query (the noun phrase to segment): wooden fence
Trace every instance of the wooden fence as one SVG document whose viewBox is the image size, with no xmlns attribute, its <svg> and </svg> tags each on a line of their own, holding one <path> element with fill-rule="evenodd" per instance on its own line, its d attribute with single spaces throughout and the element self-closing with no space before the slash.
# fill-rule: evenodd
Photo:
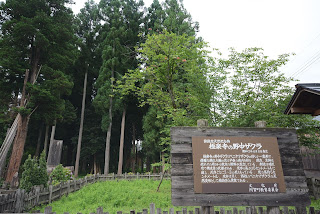
<svg viewBox="0 0 320 214">
<path fill-rule="evenodd" d="M 315 197 L 315 199 L 319 199 L 320 197 L 320 178 L 307 178 L 307 183 L 309 191 L 309 195 Z"/>
<path fill-rule="evenodd" d="M 0 213 L 9 212 L 19 213 L 32 208 L 39 205 L 50 203 L 58 199 L 64 195 L 67 195 L 80 189 L 87 184 L 94 183 L 98 181 L 115 180 L 123 180 L 146 179 L 151 179 L 155 180 L 161 178 L 162 174 L 150 174 L 152 173 L 144 174 L 128 174 L 127 173 L 120 175 L 113 174 L 105 175 L 94 175 L 80 179 L 76 180 L 69 181 L 65 183 L 61 183 L 55 186 L 50 185 L 50 186 L 45 188 L 38 186 L 33 187 L 31 191 L 27 193 L 21 189 L 16 190 L 14 193 L 8 194 L 0 195 Z M 170 175 L 166 174 L 163 176 L 166 178 L 170 177 Z"/>
<path fill-rule="evenodd" d="M 122 211 L 119 211 L 115 214 L 172 214 L 265 214 L 270 213 L 270 210 L 267 210 L 266 207 L 246 207 L 240 208 L 234 207 L 231 209 L 226 209 L 222 207 L 218 209 L 214 207 L 210 207 L 209 213 L 205 213 L 203 208 L 194 208 L 194 210 L 188 210 L 187 208 L 183 208 L 179 211 L 175 211 L 174 208 L 167 209 L 167 211 L 162 211 L 161 208 L 156 208 L 154 203 L 150 204 L 149 210 L 147 209 L 143 209 L 142 211 L 136 212 L 135 210 L 131 210 L 131 211 L 126 213 Z M 302 213 L 305 214 L 320 214 L 320 210 L 315 210 L 313 206 L 307 209 L 303 210 L 297 210 L 290 207 L 282 207 L 279 214 L 298 214 Z M 55 212 L 51 209 L 53 208 L 49 206 L 45 208 L 44 214 L 55 214 Z M 89 213 L 92 214 L 109 214 L 109 212 L 104 212 L 102 207 L 99 207 L 95 213 Z M 69 212 L 65 211 L 64 214 L 69 214 Z M 81 212 L 77 212 L 78 214 L 82 214 Z M 40 210 L 39 212 L 34 212 L 40 214 Z"/>
<path fill-rule="evenodd" d="M 302 157 L 302 159 L 304 170 L 313 170 L 320 171 L 320 151 L 318 148 L 317 150 L 308 148 L 309 147 L 302 146 L 301 145 L 300 150 Z"/>
<path fill-rule="evenodd" d="M 162 175 L 160 174 L 152 174 L 126 174 L 118 175 L 114 174 L 104 175 L 94 175 L 77 180 L 68 181 L 67 183 L 62 183 L 56 186 L 51 185 L 47 188 L 35 187 L 28 193 L 23 190 L 19 189 L 15 192 L 10 194 L 0 195 L 0 213 L 20 213 L 39 205 L 46 204 L 58 199 L 62 196 L 78 190 L 87 184 L 94 183 L 98 181 L 115 180 L 123 180 L 146 179 L 153 180 L 160 179 Z M 163 214 L 200 214 L 205 213 L 199 208 L 197 208 L 193 211 L 184 209 L 174 212 L 174 208 L 168 209 L 170 210 L 161 212 L 161 209 L 155 209 L 154 204 L 150 204 L 150 212 L 146 209 L 144 209 L 140 212 L 130 211 L 130 214 Z M 243 210 L 238 210 L 236 207 L 231 210 L 226 210 L 222 208 L 218 210 L 213 208 L 210 210 L 210 214 L 265 214 L 267 210 L 261 207 L 248 207 Z M 309 193 L 313 195 L 317 198 L 320 198 L 320 180 L 314 178 L 312 179 L 308 179 Z M 293 214 L 297 213 L 296 210 L 283 207 L 281 214 Z M 315 208 L 309 207 L 308 213 L 313 214 L 320 214 L 320 211 L 313 209 Z M 98 208 L 96 214 L 104 214 L 109 212 L 103 212 L 103 208 Z M 45 213 L 52 213 L 51 207 L 46 207 Z M 165 174 L 164 178 L 169 178 L 171 175 Z M 126 214 L 120 210 L 117 214 Z M 306 209 L 304 213 L 307 213 Z"/>
</svg>

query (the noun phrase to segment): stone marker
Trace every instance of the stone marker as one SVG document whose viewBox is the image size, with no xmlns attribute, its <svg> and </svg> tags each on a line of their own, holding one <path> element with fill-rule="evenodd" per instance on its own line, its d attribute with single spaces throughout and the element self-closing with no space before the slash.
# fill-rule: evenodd
<svg viewBox="0 0 320 214">
<path fill-rule="evenodd" d="M 49 154 L 48 152 L 47 166 L 50 167 L 54 167 L 60 164 L 61 158 L 62 149 L 63 141 L 61 140 L 54 140 L 50 143 Z"/>
</svg>

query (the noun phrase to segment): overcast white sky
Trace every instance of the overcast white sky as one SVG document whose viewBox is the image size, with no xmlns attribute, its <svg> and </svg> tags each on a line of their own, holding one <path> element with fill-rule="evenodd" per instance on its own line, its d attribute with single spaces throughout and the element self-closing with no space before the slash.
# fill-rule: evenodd
<svg viewBox="0 0 320 214">
<path fill-rule="evenodd" d="M 194 21 L 200 22 L 200 35 L 208 42 L 212 48 L 219 48 L 222 52 L 226 54 L 229 47 L 233 47 L 240 51 L 245 48 L 252 47 L 260 47 L 265 50 L 265 54 L 275 59 L 279 54 L 288 53 L 295 53 L 288 64 L 281 69 L 288 76 L 298 79 L 294 84 L 299 83 L 320 83 L 320 0 L 195 0 L 183 0 L 184 6 L 191 15 Z M 76 14 L 83 6 L 86 0 L 75 0 L 76 4 L 72 8 Z M 149 6 L 153 0 L 144 0 L 145 6 Z"/>
</svg>

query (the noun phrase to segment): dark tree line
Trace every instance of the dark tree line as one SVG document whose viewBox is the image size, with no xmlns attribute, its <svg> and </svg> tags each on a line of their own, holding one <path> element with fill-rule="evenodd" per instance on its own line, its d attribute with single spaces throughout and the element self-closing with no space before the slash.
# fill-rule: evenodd
<svg viewBox="0 0 320 214">
<path fill-rule="evenodd" d="M 142 1 L 126 0 L 101 0 L 98 4 L 89 0 L 78 14 L 74 15 L 68 7 L 72 2 L 68 0 L 25 1 L 19 0 L 9 0 L 1 3 L 0 66 L 0 88 L 1 92 L 0 108 L 1 112 L 0 121 L 1 126 L 0 135 L 2 143 L 7 131 L 17 114 L 21 116 L 17 134 L 12 151 L 11 159 L 8 164 L 8 182 L 19 169 L 20 163 L 29 155 L 39 155 L 43 149 L 48 150 L 49 138 L 64 140 L 62 160 L 63 165 L 75 165 L 81 173 L 104 172 L 123 172 L 122 165 L 125 171 L 139 171 L 143 166 L 143 161 L 148 163 L 148 171 L 151 163 L 160 161 L 162 148 L 155 147 L 149 150 L 146 142 L 142 150 L 138 150 L 133 142 L 140 140 L 150 132 L 144 123 L 148 121 L 150 106 L 139 107 L 139 102 L 133 93 L 122 97 L 115 89 L 116 83 L 129 70 L 137 69 L 140 62 L 136 48 L 145 41 L 148 34 L 159 34 L 165 30 L 179 35 L 187 34 L 193 37 L 198 29 L 198 24 L 194 23 L 180 1 L 170 0 L 160 3 L 156 0 L 146 9 Z M 160 133 L 153 133 L 155 139 Z"/>
</svg>

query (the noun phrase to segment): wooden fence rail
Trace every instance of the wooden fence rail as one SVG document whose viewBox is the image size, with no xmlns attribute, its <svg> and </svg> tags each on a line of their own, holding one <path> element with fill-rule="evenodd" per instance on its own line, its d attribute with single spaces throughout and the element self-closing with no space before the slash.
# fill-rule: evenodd
<svg viewBox="0 0 320 214">
<path fill-rule="evenodd" d="M 119 211 L 115 213 L 118 214 L 172 214 L 206 214 L 203 212 L 205 211 L 200 208 L 196 208 L 193 210 L 189 210 L 186 208 L 182 208 L 182 210 L 176 211 L 172 208 L 166 209 L 166 211 L 164 211 L 160 208 L 156 208 L 154 203 L 151 203 L 148 211 L 148 209 L 144 209 L 141 211 L 137 212 L 134 210 L 130 210 L 132 211 L 125 213 L 127 212 Z M 248 207 L 240 208 L 234 207 L 231 209 L 226 209 L 223 207 L 219 208 L 221 209 L 217 209 L 213 206 L 208 214 L 263 214 L 272 213 L 265 207 Z M 281 214 L 298 214 L 302 213 L 307 214 L 320 214 L 320 210 L 315 210 L 313 206 L 307 209 L 303 210 L 297 210 L 290 207 L 283 207 L 280 211 Z M 53 208 L 49 206 L 45 208 L 44 214 L 55 214 L 55 212 L 51 209 Z M 95 213 L 89 213 L 92 214 L 109 214 L 109 212 L 104 212 L 103 208 L 99 207 Z M 63 213 L 66 214 L 70 214 L 67 211 Z M 81 211 L 76 213 L 81 214 Z M 40 211 L 39 211 L 35 213 L 40 213 Z"/>
<path fill-rule="evenodd" d="M 44 204 L 50 203 L 58 199 L 64 195 L 67 195 L 80 189 L 87 184 L 91 184 L 98 181 L 115 180 L 125 180 L 144 179 L 155 180 L 161 178 L 162 174 L 150 174 L 152 173 L 144 174 L 128 174 L 126 173 L 121 175 L 112 174 L 106 175 L 94 175 L 80 179 L 76 180 L 72 180 L 65 183 L 61 183 L 55 186 L 50 185 L 45 188 L 38 186 L 33 187 L 31 191 L 27 193 L 24 189 L 19 189 L 12 193 L 0 195 L 0 214 L 5 212 L 10 213 L 19 213 L 37 206 Z M 170 177 L 170 175 L 166 174 L 163 176 L 166 178 Z"/>
</svg>

